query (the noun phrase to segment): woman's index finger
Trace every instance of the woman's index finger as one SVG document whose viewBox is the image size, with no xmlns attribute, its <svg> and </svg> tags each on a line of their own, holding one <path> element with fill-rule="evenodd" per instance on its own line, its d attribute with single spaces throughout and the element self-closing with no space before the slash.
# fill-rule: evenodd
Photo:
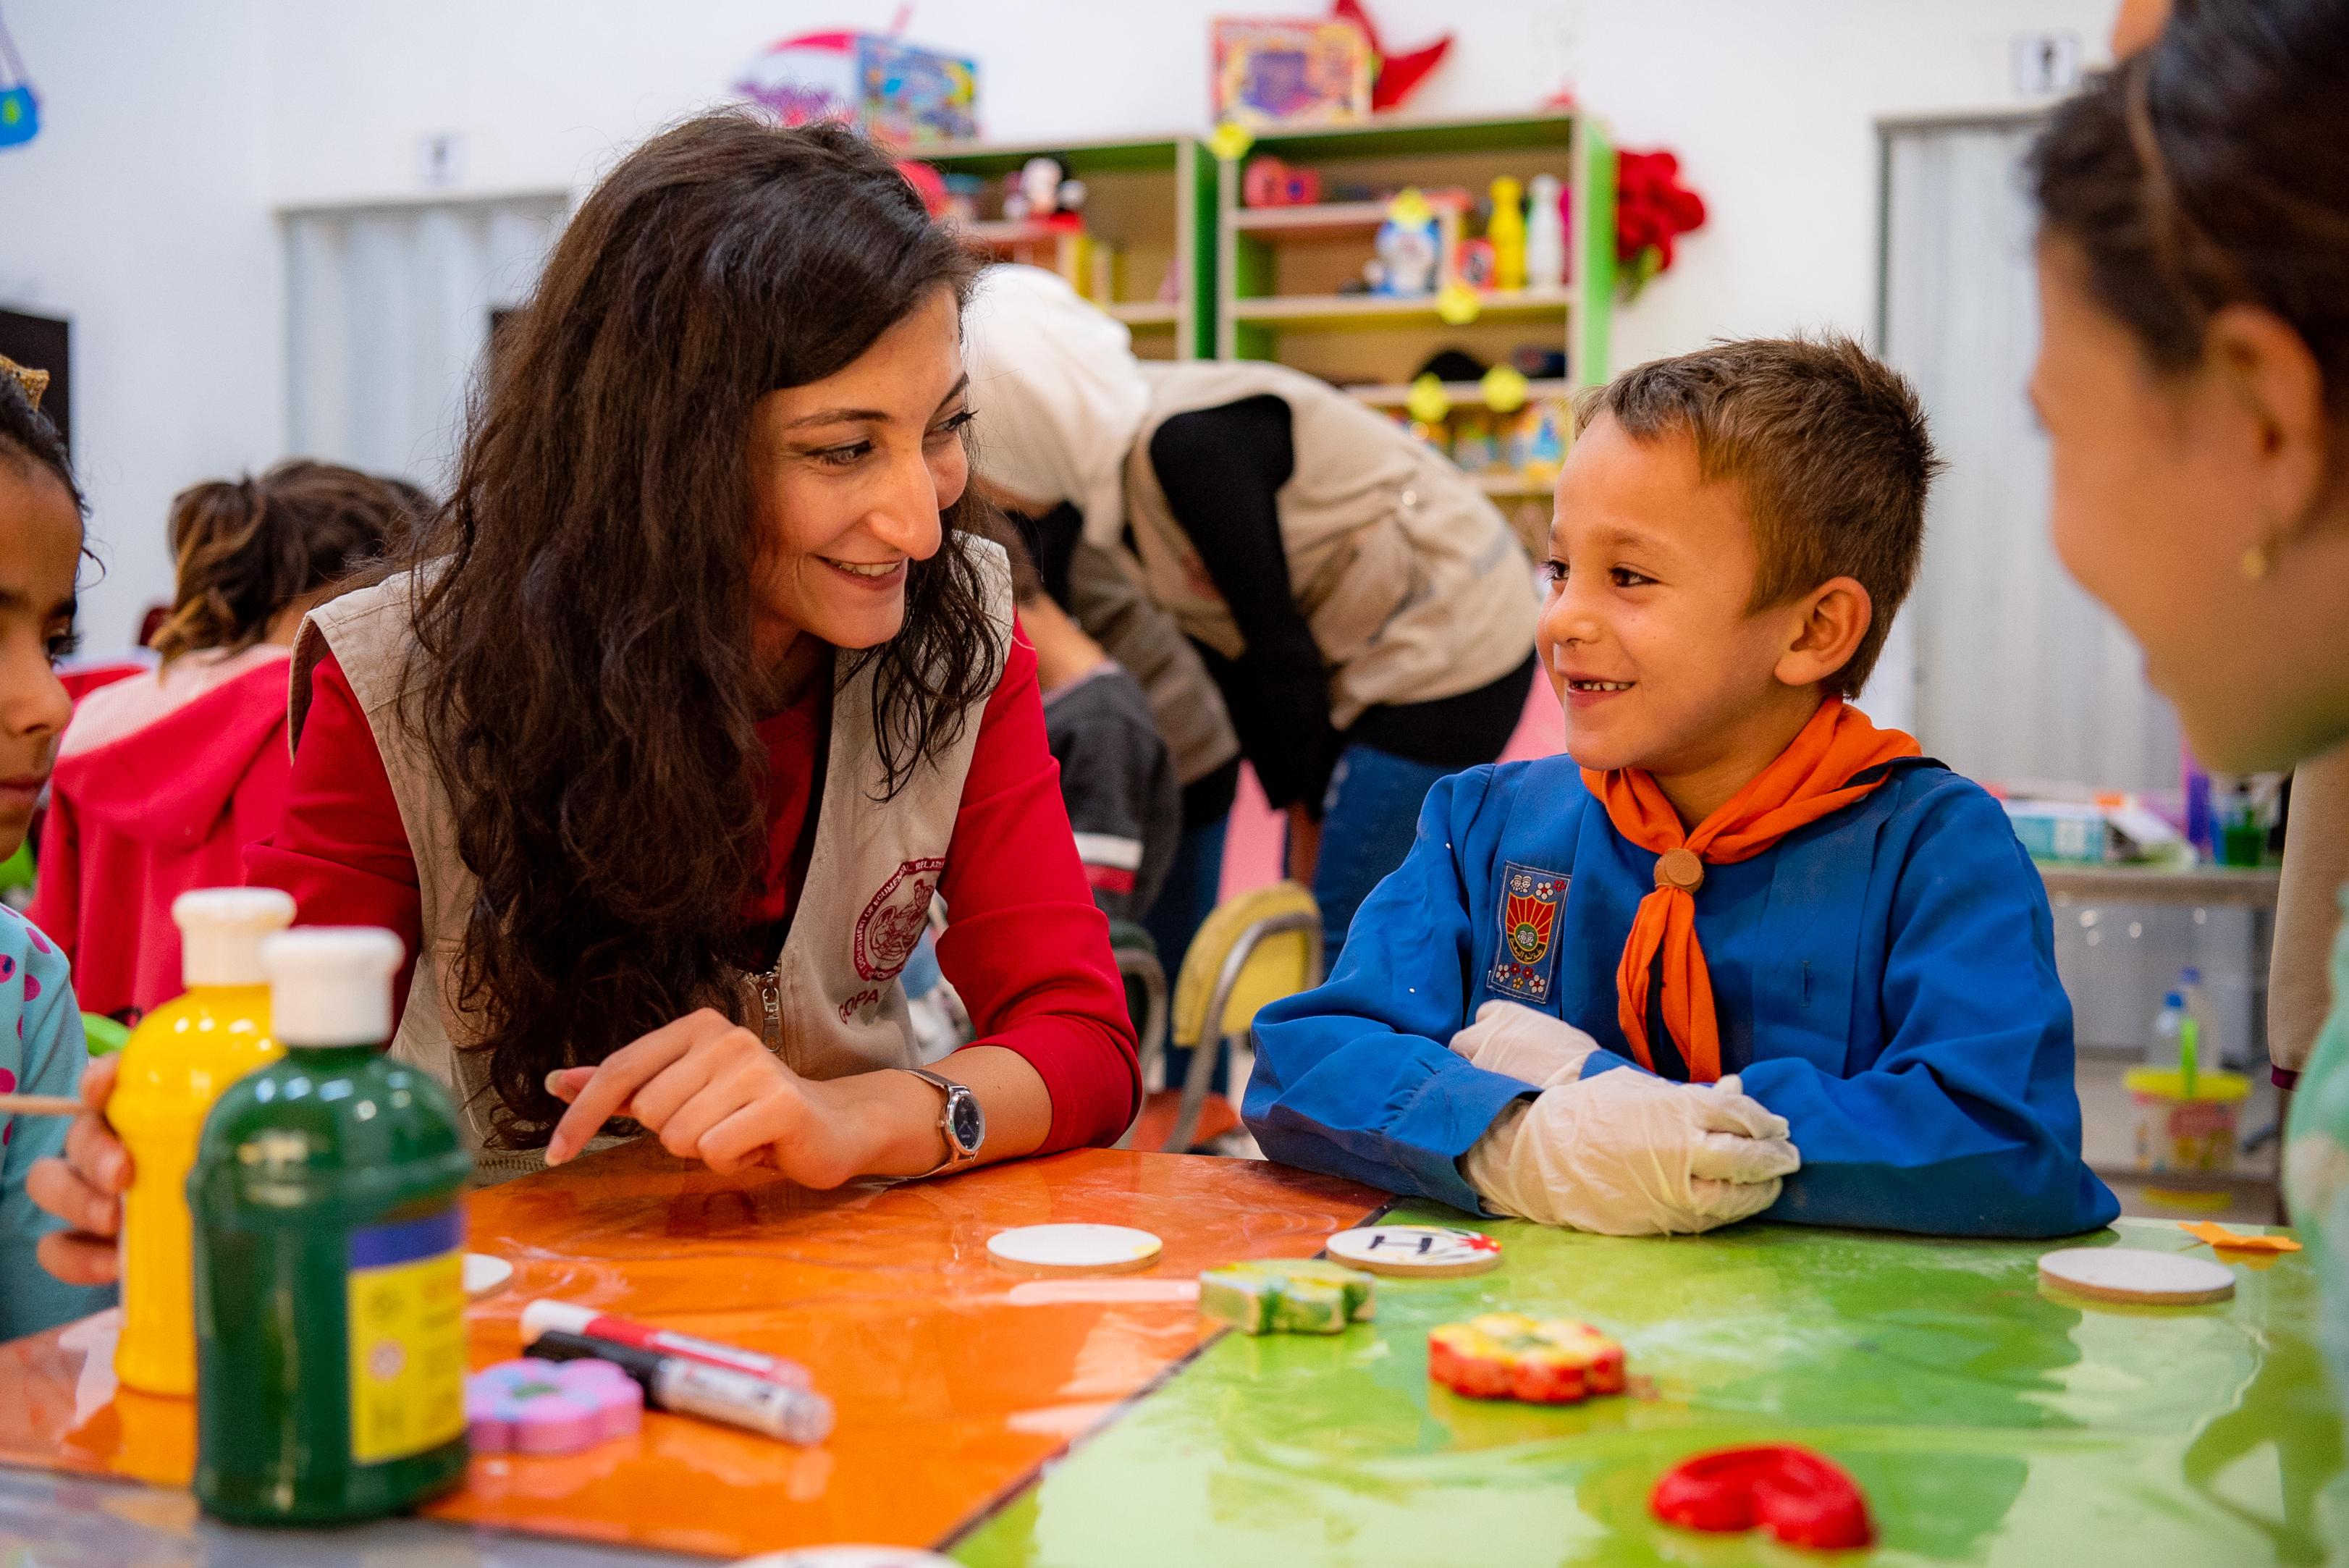
<svg viewBox="0 0 2349 1568">
<path fill-rule="evenodd" d="M 598 1065 L 554 1128 L 546 1151 L 549 1164 L 561 1164 L 592 1137 L 605 1122 L 619 1113 L 639 1088 L 686 1054 L 705 1037 L 732 1025 L 713 1014 L 698 1012 L 659 1027 L 618 1050 Z"/>
</svg>

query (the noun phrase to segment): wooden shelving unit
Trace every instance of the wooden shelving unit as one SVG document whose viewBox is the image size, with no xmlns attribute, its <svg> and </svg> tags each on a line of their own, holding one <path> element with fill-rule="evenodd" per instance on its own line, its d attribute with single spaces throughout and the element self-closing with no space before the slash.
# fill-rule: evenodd
<svg viewBox="0 0 2349 1568">
<path fill-rule="evenodd" d="M 999 182 L 1038 155 L 1052 157 L 1088 187 L 1081 241 L 1114 246 L 1120 261 L 1102 308 L 1133 330 L 1136 352 L 1145 357 L 1185 358 L 1212 357 L 1214 350 L 1216 162 L 1194 136 L 1175 135 L 1154 139 L 1030 144 L 949 143 L 924 149 L 919 157 L 942 172 L 970 175 L 990 182 L 981 220 L 965 226 L 972 241 L 999 257 L 1029 262 L 1060 271 L 1090 296 L 1093 281 L 1078 236 L 1048 224 L 986 216 L 998 211 Z M 1171 277 L 1175 286 L 1173 299 L 1160 298 L 1161 281 Z"/>
<path fill-rule="evenodd" d="M 1527 398 L 1560 401 L 1607 377 L 1614 285 L 1615 152 L 1599 123 L 1573 112 L 1543 112 L 1489 119 L 1374 119 L 1359 125 L 1261 133 L 1239 160 L 1220 161 L 1192 135 L 1088 143 L 947 144 L 922 154 L 935 168 L 989 182 L 982 219 L 968 225 L 970 239 L 996 255 L 1055 267 L 1090 292 L 1082 248 L 1067 231 L 1046 223 L 1001 222 L 996 186 L 1035 156 L 1051 156 L 1089 187 L 1083 237 L 1118 246 L 1125 262 L 1102 307 L 1133 329 L 1137 353 L 1162 358 L 1273 358 L 1340 384 L 1367 405 L 1400 412 L 1409 395 L 1408 379 L 1440 348 L 1459 348 L 1491 364 L 1529 340 L 1565 350 L 1566 375 L 1528 382 Z M 1562 286 L 1479 294 L 1474 321 L 1446 323 L 1434 296 L 1404 297 L 1340 290 L 1369 257 L 1389 207 L 1384 199 L 1249 209 L 1240 200 L 1246 162 L 1260 152 L 1319 171 L 1328 184 L 1430 192 L 1446 244 L 1458 234 L 1464 209 L 1432 193 L 1462 189 L 1481 196 L 1495 176 L 1556 175 L 1569 193 L 1568 277 Z M 1493 469 L 1474 475 L 1533 545 L 1547 528 L 1549 474 Z M 1484 404 L 1480 383 L 1447 383 L 1448 401 L 1466 410 Z M 1160 279 L 1173 276 L 1175 298 L 1159 298 Z"/>
</svg>

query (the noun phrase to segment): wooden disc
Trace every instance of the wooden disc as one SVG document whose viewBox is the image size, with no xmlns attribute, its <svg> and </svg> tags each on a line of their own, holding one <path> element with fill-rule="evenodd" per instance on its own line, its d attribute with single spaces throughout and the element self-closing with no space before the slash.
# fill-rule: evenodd
<svg viewBox="0 0 2349 1568">
<path fill-rule="evenodd" d="M 1332 1236 L 1326 1247 L 1331 1257 L 1349 1265 L 1392 1276 L 1436 1279 L 1477 1275 L 1497 1268 L 1501 1261 L 1500 1242 L 1483 1233 L 1455 1227 L 1384 1225 L 1349 1230 Z"/>
<path fill-rule="evenodd" d="M 2235 1276 L 2230 1269 L 2215 1262 L 2181 1254 L 2118 1247 L 2064 1249 L 2045 1254 L 2037 1261 L 2042 1281 L 2072 1293 L 2111 1302 L 2147 1304 L 2196 1304 L 2229 1300 L 2235 1293 Z"/>
<path fill-rule="evenodd" d="M 1021 1272 L 1046 1273 L 1122 1272 L 1149 1267 L 1159 1256 L 1163 1246 L 1156 1234 L 1133 1228 L 1103 1224 L 1063 1223 L 1017 1228 L 998 1232 L 987 1242 L 991 1260 L 1001 1266 Z"/>
</svg>

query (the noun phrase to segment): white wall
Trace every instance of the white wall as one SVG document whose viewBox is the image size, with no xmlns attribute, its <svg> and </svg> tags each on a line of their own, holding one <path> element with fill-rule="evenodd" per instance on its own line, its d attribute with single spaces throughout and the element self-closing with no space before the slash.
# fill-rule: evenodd
<svg viewBox="0 0 2349 1568">
<path fill-rule="evenodd" d="M 576 188 L 648 130 L 719 97 L 741 65 L 772 39 L 829 25 L 886 27 L 897 0 L 11 0 L 6 13 L 47 99 L 52 127 L 30 150 L 0 153 L 0 300 L 71 310 L 82 336 L 77 394 L 104 534 L 121 534 L 118 584 L 94 596 L 93 640 L 124 636 L 129 587 L 160 582 L 160 501 L 192 477 L 270 457 L 283 427 L 280 283 L 268 206 L 419 196 L 418 140 L 426 132 L 462 132 L 468 192 Z M 1877 296 L 1878 118 L 2014 107 L 2007 51 L 2017 30 L 2070 29 L 2098 57 L 2116 0 L 1370 0 L 1391 46 L 1408 48 L 1447 26 L 1460 31 L 1453 55 L 1411 107 L 1419 113 L 1475 114 L 1527 108 L 1570 84 L 1628 147 L 1672 146 L 1713 213 L 1675 269 L 1617 319 L 1617 366 L 1723 336 L 1825 326 L 1870 332 Z M 1207 116 L 1207 18 L 1217 14 L 1319 14 L 1322 5 L 1269 0 L 922 0 L 909 36 L 980 57 L 985 131 L 1001 139 L 1072 138 L 1202 127 Z"/>
<path fill-rule="evenodd" d="M 142 607 L 171 591 L 164 530 L 168 498 L 191 480 L 266 463 L 279 454 L 285 426 L 277 250 L 268 213 L 261 15 L 255 0 L 209 0 L 132 5 L 103 0 L 11 0 L 5 16 L 42 99 L 43 132 L 29 146 L 0 151 L 0 304 L 72 319 L 75 452 L 93 509 L 88 537 L 107 570 L 83 591 L 85 647 L 97 653 L 131 644 Z"/>
</svg>

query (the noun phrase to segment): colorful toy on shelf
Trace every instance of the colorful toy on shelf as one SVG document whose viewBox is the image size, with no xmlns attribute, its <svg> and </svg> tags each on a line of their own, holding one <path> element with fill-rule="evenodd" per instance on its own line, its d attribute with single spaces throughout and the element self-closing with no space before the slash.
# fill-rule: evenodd
<svg viewBox="0 0 2349 1568">
<path fill-rule="evenodd" d="M 1588 1324 L 1565 1320 L 1537 1320 L 1522 1314 L 1485 1314 L 1466 1322 L 1443 1324 L 1430 1331 L 1430 1377 L 1466 1397 L 1547 1404 L 1576 1403 L 1594 1395 L 1619 1394 L 1625 1386 L 1625 1358 L 1622 1345 Z"/>
<path fill-rule="evenodd" d="M 1348 21 L 1279 21 L 1218 18 L 1210 24 L 1213 47 L 1213 115 L 1217 121 L 1257 126 L 1288 126 L 1342 123 L 1364 119 L 1371 110 L 1372 49 L 1361 28 Z"/>
<path fill-rule="evenodd" d="M 1445 57 L 1453 40 L 1451 34 L 1443 35 L 1431 44 L 1411 51 L 1393 53 L 1386 49 L 1375 25 L 1358 0 L 1334 0 L 1332 17 L 1352 24 L 1363 34 L 1373 60 L 1373 76 L 1370 108 L 1373 113 L 1384 113 L 1400 107 Z"/>
<path fill-rule="evenodd" d="M 1491 421 L 1484 413 L 1471 411 L 1462 413 L 1453 422 L 1451 455 L 1456 465 L 1470 474 L 1481 473 L 1503 465 L 1501 449 L 1495 438 Z"/>
<path fill-rule="evenodd" d="M 1203 1315 L 1251 1335 L 1277 1333 L 1340 1334 L 1350 1323 L 1368 1321 L 1375 1314 L 1371 1275 L 1322 1260 L 1275 1259 L 1243 1261 L 1204 1272 L 1200 1277 L 1200 1306 Z"/>
<path fill-rule="evenodd" d="M 1436 307 L 1439 318 L 1447 325 L 1461 327 L 1471 325 L 1479 318 L 1483 307 L 1482 299 L 1477 291 L 1457 278 L 1444 283 L 1437 291 Z"/>
<path fill-rule="evenodd" d="M 788 126 L 835 119 L 859 123 L 876 140 L 895 147 L 977 137 L 977 66 L 975 60 L 908 44 L 897 36 L 835 30 L 794 36 L 777 42 L 747 66 L 732 85 L 735 93 L 766 109 Z"/>
<path fill-rule="evenodd" d="M 1365 268 L 1375 293 L 1398 297 L 1423 297 L 1436 292 L 1443 254 L 1438 215 L 1421 192 L 1408 187 L 1389 203 L 1387 216 L 1374 235 L 1375 260 Z"/>
<path fill-rule="evenodd" d="M 1054 158 L 1040 156 L 1028 160 L 1015 176 L 1007 179 L 1007 192 L 1003 202 L 1003 216 L 1007 221 L 1050 222 L 1055 227 L 1074 228 L 1081 226 L 1081 212 L 1089 192 L 1082 182 L 1069 178 L 1063 166 Z"/>
<path fill-rule="evenodd" d="M 1479 380 L 1480 391 L 1487 409 L 1498 415 L 1514 414 L 1525 405 L 1528 389 L 1526 377 L 1506 362 L 1492 366 Z"/>
<path fill-rule="evenodd" d="M 979 176 L 956 171 L 946 171 L 941 176 L 944 191 L 944 204 L 938 217 L 968 224 L 979 219 L 981 203 L 988 183 Z"/>
<path fill-rule="evenodd" d="M 1495 178 L 1490 186 L 1492 211 L 1485 229 L 1493 257 L 1490 287 L 1505 292 L 1518 291 L 1526 287 L 1527 272 L 1527 225 L 1523 208 L 1523 188 L 1516 179 L 1506 175 Z"/>
<path fill-rule="evenodd" d="M 609 1362 L 591 1359 L 557 1363 L 531 1356 L 499 1363 L 466 1379 L 465 1408 L 469 1442 L 476 1453 L 560 1454 L 576 1451 L 610 1438 L 632 1435 L 641 1428 L 643 1390 L 628 1374 Z"/>
<path fill-rule="evenodd" d="M 1870 1546 L 1876 1536 L 1863 1494 L 1847 1471 L 1815 1451 L 1789 1444 L 1717 1450 L 1694 1457 L 1665 1472 L 1651 1493 L 1650 1511 L 1664 1523 L 1706 1532 L 1740 1533 L 1760 1528 L 1789 1545 L 1816 1550 L 1851 1550 Z"/>
<path fill-rule="evenodd" d="M 1425 371 L 1415 377 L 1409 386 L 1404 406 L 1413 420 L 1425 425 L 1435 425 L 1444 421 L 1451 410 L 1452 403 L 1444 383 L 1436 372 Z"/>
<path fill-rule="evenodd" d="M 1556 176 L 1543 173 L 1534 175 L 1527 186 L 1528 202 L 1525 234 L 1525 286 L 1541 290 L 1564 286 L 1566 279 L 1566 241 L 1563 187 Z"/>
<path fill-rule="evenodd" d="M 1250 160 L 1245 167 L 1242 190 L 1244 204 L 1251 209 L 1314 204 L 1321 200 L 1321 177 L 1316 170 L 1294 168 L 1277 157 L 1265 153 Z"/>
<path fill-rule="evenodd" d="M 1472 288 L 1487 289 L 1495 286 L 1496 254 L 1495 246 L 1489 239 L 1465 239 L 1460 244 L 1454 268 L 1454 274 L 1460 282 Z"/>
<path fill-rule="evenodd" d="M 1520 411 L 1513 435 L 1512 463 L 1529 483 L 1547 485 L 1555 482 L 1562 464 L 1571 414 L 1568 406 L 1559 399 L 1544 398 L 1532 400 Z"/>
</svg>

